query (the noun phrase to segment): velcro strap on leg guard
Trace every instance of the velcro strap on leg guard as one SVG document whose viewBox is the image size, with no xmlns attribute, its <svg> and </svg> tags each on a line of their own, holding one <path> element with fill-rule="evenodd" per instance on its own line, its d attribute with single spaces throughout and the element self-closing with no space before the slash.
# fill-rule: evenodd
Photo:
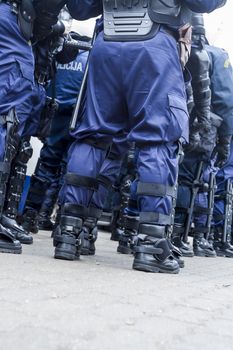
<svg viewBox="0 0 233 350">
<path fill-rule="evenodd" d="M 167 239 L 163 238 L 158 240 L 152 245 L 140 245 L 135 247 L 134 250 L 136 252 L 148 254 L 152 255 L 158 260 L 162 262 L 166 260 L 168 257 L 172 255 L 172 251 L 170 247 L 169 242 Z"/>
<path fill-rule="evenodd" d="M 78 175 L 74 173 L 70 173 L 70 172 L 65 175 L 65 182 L 68 186 L 69 185 L 77 187 L 85 187 L 91 190 L 95 191 L 99 190 L 98 189 L 99 184 L 97 179 L 95 178 L 84 176 Z"/>
<path fill-rule="evenodd" d="M 74 237 L 66 235 L 56 235 L 55 234 L 54 239 L 57 245 L 57 243 L 65 243 L 73 245 L 77 245 L 76 244 L 77 239 Z"/>
<path fill-rule="evenodd" d="M 66 227 L 66 230 L 73 231 L 73 228 L 80 229 L 82 228 L 83 220 L 81 218 L 70 216 L 65 215 L 61 215 L 61 217 L 60 221 L 61 227 Z"/>
<path fill-rule="evenodd" d="M 165 236 L 165 226 L 161 226 L 153 224 L 148 223 L 148 224 L 143 223 L 142 225 L 140 222 L 139 227 L 138 231 L 140 233 L 138 234 L 146 235 L 155 238 L 164 238 Z"/>
<path fill-rule="evenodd" d="M 156 196 L 161 197 L 170 196 L 175 198 L 176 197 L 177 185 L 173 186 L 163 185 L 165 184 L 152 183 L 138 182 L 137 189 L 137 194 L 139 195 Z"/>
<path fill-rule="evenodd" d="M 125 216 L 124 219 L 124 225 L 125 229 L 132 230 L 138 230 L 139 224 L 139 217 L 137 216 Z"/>
<path fill-rule="evenodd" d="M 203 233 L 204 234 L 209 232 L 207 231 L 209 231 L 207 227 L 201 226 L 197 226 L 193 228 L 193 232 L 194 234 L 197 233 Z"/>
<path fill-rule="evenodd" d="M 143 253 L 152 255 L 159 254 L 163 254 L 163 250 L 161 248 L 157 248 L 152 245 L 150 246 L 145 246 L 141 245 L 139 246 L 135 246 L 134 251 L 136 253 Z M 121 239 L 122 241 L 122 238 Z"/>
<path fill-rule="evenodd" d="M 173 221 L 173 215 L 167 215 L 155 212 L 140 212 L 140 222 L 144 222 L 153 223 L 161 225 L 171 225 Z"/>
<path fill-rule="evenodd" d="M 61 215 L 66 215 L 80 218 L 86 218 L 88 215 L 88 208 L 74 203 L 66 203 L 62 206 L 61 211 Z"/>
<path fill-rule="evenodd" d="M 94 147 L 98 149 L 105 150 L 107 151 L 109 148 L 111 144 L 112 143 L 107 143 L 106 141 L 102 141 L 90 138 L 86 138 L 82 140 L 81 139 L 80 143 L 84 143 Z"/>
<path fill-rule="evenodd" d="M 204 208 L 199 206 L 195 206 L 193 210 L 194 215 L 195 214 L 204 215 L 209 215 L 213 213 L 213 208 Z"/>
<path fill-rule="evenodd" d="M 97 179 L 99 184 L 103 186 L 107 189 L 110 189 L 112 185 L 112 181 L 103 175 L 100 174 Z"/>
<path fill-rule="evenodd" d="M 88 216 L 91 217 L 98 219 L 101 217 L 103 210 L 95 207 L 89 207 L 88 210 Z"/>
</svg>

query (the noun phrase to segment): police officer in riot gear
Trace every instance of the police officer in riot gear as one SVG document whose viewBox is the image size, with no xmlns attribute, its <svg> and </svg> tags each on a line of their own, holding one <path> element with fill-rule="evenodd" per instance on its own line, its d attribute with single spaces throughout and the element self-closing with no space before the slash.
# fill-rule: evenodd
<svg viewBox="0 0 233 350">
<path fill-rule="evenodd" d="M 100 30 L 91 53 L 84 117 L 73 134 L 77 140 L 72 146 L 68 164 L 68 173 L 73 175 L 66 184 L 65 202 L 62 209 L 59 234 L 54 238 L 55 250 L 55 258 L 73 260 L 76 256 L 76 242 L 81 231 L 86 212 L 92 197 L 98 186 L 98 175 L 114 135 L 120 135 L 123 130 L 129 130 L 128 140 L 134 142 L 139 149 L 138 169 L 140 189 L 138 196 L 140 216 L 139 233 L 140 237 L 133 262 L 133 268 L 141 271 L 179 273 L 179 266 L 173 255 L 173 248 L 166 236 L 172 221 L 172 204 L 176 191 L 174 187 L 177 178 L 179 139 L 188 140 L 188 118 L 182 69 L 177 48 L 178 29 L 190 20 L 191 11 L 210 12 L 223 5 L 226 1 L 207 1 L 198 2 L 193 0 L 164 2 L 157 0 L 145 2 L 99 1 L 80 1 L 70 0 L 67 4 L 72 16 L 78 19 L 85 19 L 102 14 L 104 31 Z M 68 211 L 71 203 L 76 206 L 76 210 Z"/>
<path fill-rule="evenodd" d="M 193 32 L 193 40 L 191 58 L 188 65 L 190 68 L 193 78 L 193 94 L 195 102 L 195 107 L 189 99 L 189 103 L 191 114 L 190 122 L 191 126 L 190 143 L 186 150 L 186 155 L 183 163 L 181 164 L 179 178 L 180 185 L 176 211 L 176 221 L 173 233 L 173 243 L 179 247 L 185 256 L 193 256 L 192 252 L 186 241 L 188 233 L 191 229 L 190 224 L 194 221 L 194 227 L 192 230 L 194 236 L 193 245 L 195 255 L 202 256 L 216 256 L 215 247 L 222 245 L 219 242 L 213 246 L 209 242 L 214 200 L 216 167 L 222 167 L 226 162 L 229 156 L 230 144 L 232 129 L 232 112 L 230 107 L 232 104 L 228 95 L 232 87 L 231 69 L 225 69 L 224 66 L 227 56 L 224 51 L 210 46 L 206 41 L 203 17 L 201 14 L 193 14 L 192 18 Z M 193 120 L 197 117 L 198 123 Z M 224 190 L 220 189 L 219 195 Z M 207 125 L 208 129 L 203 132 Z"/>
<path fill-rule="evenodd" d="M 29 41 L 32 37 L 33 24 L 34 20 L 40 16 L 36 28 L 37 32 L 40 32 L 39 26 L 45 27 L 50 31 L 56 17 L 60 10 L 61 2 L 57 1 L 53 1 L 53 9 L 48 4 L 46 9 L 46 1 L 41 1 L 39 7 L 35 8 L 31 1 L 26 1 L 2 0 L 0 4 L 1 23 L 0 28 L 0 73 L 1 77 L 0 96 L 0 159 L 1 163 L 0 170 L 0 216 L 1 220 L 0 229 L 0 252 L 21 253 L 21 245 L 19 241 L 15 240 L 15 236 L 26 243 L 32 243 L 32 238 L 26 236 L 24 232 L 20 230 L 15 221 L 16 207 L 16 203 L 18 203 L 18 185 L 22 186 L 22 179 L 25 169 L 25 162 L 31 154 L 30 146 L 26 143 L 20 144 L 20 129 L 22 129 L 20 114 L 16 113 L 19 106 L 23 105 L 30 97 L 34 88 L 34 60 L 31 47 Z M 14 195 L 8 202 L 6 198 L 10 193 Z M 9 183 L 11 169 L 13 172 Z M 18 153 L 17 160 L 12 163 Z M 20 173 L 20 179 L 17 178 Z"/>
</svg>

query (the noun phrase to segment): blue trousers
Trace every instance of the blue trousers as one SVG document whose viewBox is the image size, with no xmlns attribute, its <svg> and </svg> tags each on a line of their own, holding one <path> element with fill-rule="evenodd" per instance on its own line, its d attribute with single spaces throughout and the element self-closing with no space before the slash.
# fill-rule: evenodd
<svg viewBox="0 0 233 350">
<path fill-rule="evenodd" d="M 86 177 L 97 178 L 100 172 L 106 156 L 106 151 L 84 142 L 87 138 L 97 142 L 110 143 L 116 135 L 122 136 L 124 130 L 128 132 L 128 141 L 136 142 L 139 149 L 137 168 L 140 182 L 147 182 L 173 186 L 176 181 L 178 170 L 178 161 L 177 156 L 179 139 L 188 140 L 188 115 L 186 105 L 186 98 L 182 71 L 179 60 L 176 41 L 162 28 L 155 37 L 147 41 L 133 42 L 104 42 L 102 32 L 98 37 L 91 53 L 89 75 L 88 74 L 86 107 L 84 117 L 77 127 L 73 134 L 77 141 L 71 146 L 68 161 L 68 171 Z M 172 201 L 170 196 L 154 195 L 139 195 L 139 211 L 156 212 L 169 215 L 171 211 Z M 65 190 L 64 201 L 89 206 L 93 196 L 93 191 L 86 188 L 67 185 Z"/>
<path fill-rule="evenodd" d="M 11 6 L 4 3 L 0 3 L 1 26 L 0 27 L 0 108 L 0 115 L 6 115 L 11 109 L 20 107 L 30 97 L 33 90 L 34 82 L 34 60 L 31 48 L 30 46 L 23 37 L 18 26 L 17 16 L 11 12 Z M 0 160 L 2 161 L 5 153 L 6 131 L 6 124 L 4 125 L 0 125 Z M 20 116 L 19 118 L 19 123 L 21 123 Z"/>
</svg>

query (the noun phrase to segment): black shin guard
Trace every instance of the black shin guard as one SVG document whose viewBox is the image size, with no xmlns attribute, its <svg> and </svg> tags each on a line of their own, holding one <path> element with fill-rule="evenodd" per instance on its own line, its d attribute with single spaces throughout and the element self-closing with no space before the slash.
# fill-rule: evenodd
<svg viewBox="0 0 233 350">
<path fill-rule="evenodd" d="M 28 234 L 23 228 L 22 226 L 18 225 L 16 220 L 18 212 L 18 208 L 22 193 L 27 169 L 27 164 L 32 155 L 32 148 L 29 141 L 24 140 L 21 145 L 17 154 L 12 163 L 11 170 L 10 178 L 8 182 L 7 188 L 7 192 L 4 209 L 4 212 L 2 216 L 2 222 L 5 227 L 9 228 L 14 235 L 21 243 L 28 244 L 33 244 L 33 237 Z"/>
</svg>

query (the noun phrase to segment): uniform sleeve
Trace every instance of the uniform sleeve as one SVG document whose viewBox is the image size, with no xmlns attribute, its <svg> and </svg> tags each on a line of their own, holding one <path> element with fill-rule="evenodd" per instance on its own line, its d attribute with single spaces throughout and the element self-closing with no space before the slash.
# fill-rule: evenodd
<svg viewBox="0 0 233 350">
<path fill-rule="evenodd" d="M 189 9 L 195 12 L 200 13 L 209 13 L 220 7 L 224 6 L 226 4 L 227 0 L 185 0 L 185 2 Z"/>
<path fill-rule="evenodd" d="M 211 104 L 213 112 L 223 118 L 223 122 L 219 130 L 219 135 L 233 135 L 233 74 L 232 67 L 230 62 L 229 57 L 226 51 L 221 49 L 212 48 L 209 54 L 212 62 L 211 83 L 211 87 L 212 99 Z"/>
<path fill-rule="evenodd" d="M 74 19 L 81 20 L 86 20 L 90 18 L 99 16 L 102 12 L 102 0 L 68 0 L 67 2 L 67 6 L 71 15 Z"/>
</svg>

